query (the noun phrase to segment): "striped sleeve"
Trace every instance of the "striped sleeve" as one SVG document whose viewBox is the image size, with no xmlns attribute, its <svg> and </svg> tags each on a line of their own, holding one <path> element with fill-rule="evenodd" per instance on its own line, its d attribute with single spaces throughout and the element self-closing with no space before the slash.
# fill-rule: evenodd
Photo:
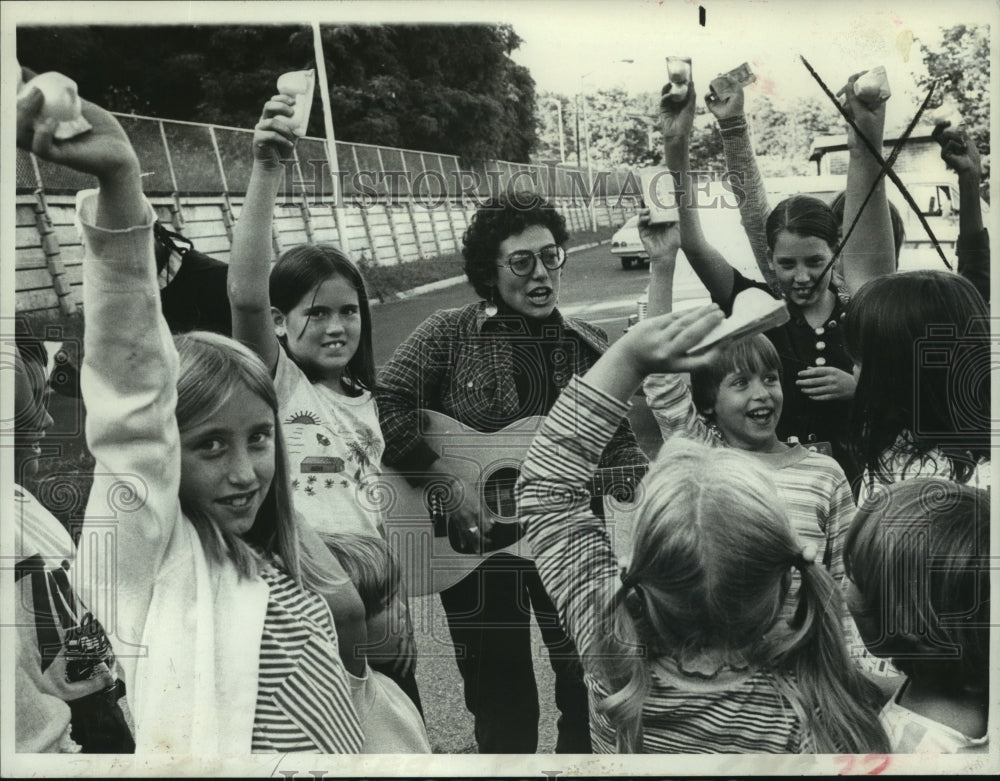
<svg viewBox="0 0 1000 781">
<path fill-rule="evenodd" d="M 643 388 L 648 406 L 658 425 L 662 437 L 665 443 L 671 436 L 679 435 L 712 445 L 718 444 L 716 436 L 697 412 L 689 389 L 678 374 L 650 374 L 644 382 Z"/>
<path fill-rule="evenodd" d="M 741 220 L 759 269 L 768 285 L 776 295 L 780 295 L 780 289 L 770 263 L 770 253 L 767 241 L 766 220 L 770 210 L 763 179 L 757 165 L 745 116 L 719 120 L 719 125 L 727 167 L 727 171 L 740 173 L 743 196 L 739 200 Z"/>
<path fill-rule="evenodd" d="M 586 484 L 599 462 L 603 449 L 616 431 L 627 406 L 589 385 L 581 377 L 573 377 L 550 412 L 527 454 L 517 488 L 519 515 L 526 525 L 526 533 L 543 583 L 557 608 L 564 627 L 582 653 L 593 640 L 596 616 L 617 579 L 617 567 L 610 540 L 601 521 L 590 511 L 590 498 Z"/>
<path fill-rule="evenodd" d="M 845 568 L 843 558 L 843 552 L 845 540 L 856 510 L 854 499 L 847 480 L 846 476 L 840 475 L 840 480 L 836 481 L 830 499 L 830 504 L 825 531 L 826 535 L 829 565 L 828 569 L 838 585 L 842 585 L 845 575 Z"/>
</svg>

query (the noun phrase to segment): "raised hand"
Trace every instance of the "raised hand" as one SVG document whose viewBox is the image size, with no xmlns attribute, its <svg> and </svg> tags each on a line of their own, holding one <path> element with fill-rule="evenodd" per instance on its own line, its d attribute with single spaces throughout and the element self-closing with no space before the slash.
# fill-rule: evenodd
<svg viewBox="0 0 1000 781">
<path fill-rule="evenodd" d="M 276 94 L 265 103 L 260 120 L 255 127 L 253 140 L 254 160 L 268 168 L 277 168 L 283 166 L 283 161 L 292 157 L 296 138 L 289 121 L 294 113 L 295 98 L 284 94 Z"/>
<path fill-rule="evenodd" d="M 18 147 L 31 152 L 40 158 L 97 177 L 102 183 L 122 175 L 138 175 L 139 163 L 128 137 L 116 119 L 104 109 L 86 100 L 81 99 L 82 114 L 92 127 L 90 131 L 66 140 L 57 140 L 53 137 L 59 121 L 51 119 L 38 122 L 44 103 L 43 95 L 36 87 L 17 98 L 16 138 Z M 35 74 L 23 68 L 22 72 L 25 82 Z"/>
<path fill-rule="evenodd" d="M 643 376 L 653 373 L 672 373 L 687 372 L 711 362 L 716 356 L 717 348 L 697 357 L 690 357 L 685 354 L 724 319 L 720 309 L 715 303 L 683 312 L 672 312 L 643 320 L 631 329 L 618 343 L 632 366 Z"/>
<path fill-rule="evenodd" d="M 688 136 L 692 130 L 695 111 L 696 93 L 694 81 L 688 83 L 688 91 L 684 100 L 678 101 L 671 98 L 674 86 L 670 81 L 662 88 L 659 115 L 662 133 L 665 140 Z"/>
<path fill-rule="evenodd" d="M 679 224 L 675 222 L 649 224 L 649 209 L 644 208 L 639 211 L 638 230 L 641 241 L 648 254 L 651 263 L 674 259 L 681 243 Z"/>
<path fill-rule="evenodd" d="M 867 72 L 863 71 L 850 76 L 847 83 L 837 94 L 843 97 L 843 106 L 857 127 L 881 154 L 881 146 L 884 133 L 886 101 L 867 102 L 856 95 L 854 86 L 856 81 Z M 863 147 L 863 142 L 856 138 L 854 128 L 848 125 L 847 131 L 849 148 L 854 149 Z"/>
<path fill-rule="evenodd" d="M 967 136 L 961 129 L 950 129 L 951 123 L 946 121 L 936 123 L 932 136 L 942 148 L 941 157 L 946 163 L 947 167 L 960 175 L 967 174 L 981 176 L 981 164 L 979 152 L 974 141 Z"/>
<path fill-rule="evenodd" d="M 705 95 L 705 102 L 708 109 L 719 120 L 742 116 L 744 112 L 744 100 L 743 87 L 731 82 L 726 87 L 713 92 L 711 91 Z"/>
</svg>

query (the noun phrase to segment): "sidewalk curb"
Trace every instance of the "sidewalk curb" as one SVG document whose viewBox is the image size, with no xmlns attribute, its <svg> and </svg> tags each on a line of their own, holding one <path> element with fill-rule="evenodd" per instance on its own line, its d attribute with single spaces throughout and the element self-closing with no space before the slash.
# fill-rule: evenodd
<svg viewBox="0 0 1000 781">
<path fill-rule="evenodd" d="M 467 277 L 464 274 L 422 285 L 396 294 L 386 301 L 373 300 L 368 302 L 370 307 L 375 307 L 381 304 L 404 300 L 424 294 L 448 288 L 467 281 Z M 573 247 L 567 250 L 567 255 L 610 243 L 611 239 L 607 239 Z"/>
</svg>

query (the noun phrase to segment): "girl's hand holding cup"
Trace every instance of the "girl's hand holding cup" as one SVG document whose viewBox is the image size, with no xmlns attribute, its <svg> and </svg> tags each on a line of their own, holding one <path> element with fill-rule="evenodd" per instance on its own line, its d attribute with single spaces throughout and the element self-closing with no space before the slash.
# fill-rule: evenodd
<svg viewBox="0 0 1000 781">
<path fill-rule="evenodd" d="M 128 137 L 115 117 L 104 109 L 81 98 L 81 114 L 92 127 L 88 131 L 69 139 L 57 140 L 55 136 L 60 120 L 51 116 L 44 119 L 45 97 L 40 89 L 31 88 L 18 95 L 16 137 L 18 147 L 52 163 L 95 176 L 103 186 L 120 179 L 138 177 L 139 163 Z M 22 79 L 27 83 L 36 75 L 28 69 L 22 69 Z"/>
<path fill-rule="evenodd" d="M 881 152 L 881 145 L 884 134 L 886 103 L 887 98 L 880 98 L 869 96 L 867 91 L 856 88 L 856 83 L 868 74 L 867 70 L 850 75 L 846 85 L 838 92 L 838 96 L 842 96 L 844 109 L 867 139 Z M 847 131 L 849 149 L 867 148 L 856 137 L 855 129 L 848 124 Z"/>
<path fill-rule="evenodd" d="M 670 222 L 650 224 L 650 213 L 648 208 L 639 209 L 638 230 L 640 239 L 648 255 L 651 264 L 675 258 L 678 250 L 681 246 L 679 224 L 675 222 Z"/>
<path fill-rule="evenodd" d="M 659 113 L 663 137 L 667 141 L 678 138 L 689 136 L 692 131 L 695 112 L 695 104 L 696 92 L 694 82 L 690 81 L 687 86 L 687 93 L 683 100 L 676 99 L 675 86 L 672 82 L 668 82 L 662 89 Z"/>
<path fill-rule="evenodd" d="M 291 122 L 294 113 L 295 97 L 277 93 L 265 103 L 260 120 L 254 128 L 253 146 L 255 162 L 269 168 L 283 168 L 283 161 L 292 158 L 296 139 Z"/>
</svg>

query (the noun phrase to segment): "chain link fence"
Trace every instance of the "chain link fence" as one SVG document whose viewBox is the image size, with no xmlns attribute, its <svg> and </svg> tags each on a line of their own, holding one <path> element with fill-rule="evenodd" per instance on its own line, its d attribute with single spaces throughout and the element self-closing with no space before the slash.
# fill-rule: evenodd
<svg viewBox="0 0 1000 781">
<path fill-rule="evenodd" d="M 436 200 L 469 197 L 481 199 L 510 188 L 531 190 L 555 199 L 585 198 L 592 193 L 599 199 L 620 196 L 626 178 L 624 173 L 594 171 L 594 187 L 589 186 L 587 170 L 561 164 L 554 166 L 494 161 L 464 165 L 456 156 L 356 143 L 336 142 L 337 177 L 345 202 L 355 198 Z M 252 165 L 252 130 L 116 114 L 132 143 L 142 166 L 144 192 L 148 195 L 211 196 L 224 193 L 238 195 L 245 193 Z M 300 138 L 296 148 L 297 167 L 285 186 L 285 198 L 306 197 L 315 202 L 328 201 L 332 194 L 333 170 L 323 138 Z M 18 149 L 16 164 L 17 193 L 24 194 L 40 189 L 52 195 L 70 194 L 97 184 L 93 178 L 48 163 Z"/>
</svg>

